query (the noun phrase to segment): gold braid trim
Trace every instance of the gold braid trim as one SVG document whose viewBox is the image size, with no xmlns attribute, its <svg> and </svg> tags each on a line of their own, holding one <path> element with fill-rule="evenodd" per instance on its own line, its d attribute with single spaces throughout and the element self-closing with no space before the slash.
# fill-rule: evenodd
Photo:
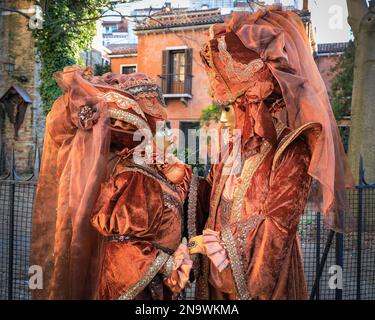
<svg viewBox="0 0 375 320">
<path fill-rule="evenodd" d="M 161 251 L 160 250 L 158 255 L 150 267 L 139 281 L 118 298 L 118 300 L 131 300 L 135 298 L 138 294 L 142 292 L 156 275 L 165 263 L 166 263 L 170 256 L 167 254 Z"/>
<path fill-rule="evenodd" d="M 188 213 L 187 220 L 188 218 L 187 224 L 188 238 L 191 239 L 197 235 L 196 224 L 197 197 L 198 192 L 199 178 L 197 174 L 193 174 L 191 178 L 190 187 L 188 197 L 188 208 L 187 215 Z M 200 270 L 199 258 L 197 255 L 193 255 L 191 258 L 193 262 L 193 271 L 196 279 L 198 278 L 199 268 Z M 194 288 L 197 290 L 197 287 Z"/>
<path fill-rule="evenodd" d="M 224 243 L 229 256 L 234 280 L 236 285 L 238 299 L 243 300 L 249 300 L 251 299 L 249 291 L 247 286 L 247 282 L 244 275 L 245 274 L 243 264 L 240 258 L 236 247 L 234 238 L 230 229 L 229 224 L 222 229 L 221 236 Z"/>
<path fill-rule="evenodd" d="M 112 118 L 126 122 L 131 124 L 142 131 L 145 135 L 147 137 L 151 138 L 152 136 L 151 130 L 149 126 L 146 121 L 145 121 L 141 118 L 133 114 L 126 111 L 117 109 L 109 108 L 108 111 L 108 115 Z"/>
<path fill-rule="evenodd" d="M 198 255 L 199 263 L 200 265 L 199 276 L 196 281 L 195 298 L 197 300 L 209 300 L 209 288 L 208 284 L 209 270 L 209 261 L 207 256 L 203 255 Z"/>
<path fill-rule="evenodd" d="M 224 65 L 227 72 L 232 80 L 233 82 L 232 76 L 236 77 L 240 82 L 245 82 L 247 81 L 263 68 L 265 64 L 261 59 L 255 59 L 247 64 L 240 63 L 235 61 L 227 50 L 227 46 L 225 40 L 225 36 L 221 36 L 218 40 L 218 45 L 219 55 L 220 59 Z"/>
<path fill-rule="evenodd" d="M 197 235 L 196 224 L 196 216 L 197 200 L 198 186 L 199 182 L 199 178 L 197 175 L 193 174 L 191 178 L 190 189 L 189 188 L 188 201 L 188 235 L 189 239 Z"/>
<path fill-rule="evenodd" d="M 111 102 L 116 103 L 118 107 L 125 110 L 127 109 L 131 109 L 138 113 L 138 114 L 142 116 L 142 118 L 146 119 L 146 118 L 141 108 L 138 103 L 134 100 L 129 98 L 114 91 L 112 91 L 103 95 L 104 100 L 107 102 Z"/>
<path fill-rule="evenodd" d="M 294 130 L 287 135 L 281 140 L 275 153 L 274 160 L 273 158 L 272 170 L 274 170 L 282 154 L 289 145 L 299 136 L 306 131 L 310 130 L 317 136 L 319 135 L 322 129 L 321 125 L 319 123 L 315 122 L 309 122 Z"/>
</svg>

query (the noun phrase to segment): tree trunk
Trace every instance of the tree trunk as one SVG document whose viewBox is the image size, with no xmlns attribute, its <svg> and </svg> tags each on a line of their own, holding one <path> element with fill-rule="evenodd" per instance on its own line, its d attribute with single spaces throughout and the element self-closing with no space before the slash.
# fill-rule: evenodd
<svg viewBox="0 0 375 320">
<path fill-rule="evenodd" d="M 358 180 L 359 165 L 360 157 L 364 159 L 365 177 L 367 182 L 375 182 L 375 1 L 370 1 L 368 6 L 366 0 L 347 0 L 348 10 L 349 14 L 348 21 L 354 34 L 355 40 L 355 52 L 354 75 L 351 112 L 351 125 L 349 141 L 349 159 L 354 177 Z"/>
</svg>

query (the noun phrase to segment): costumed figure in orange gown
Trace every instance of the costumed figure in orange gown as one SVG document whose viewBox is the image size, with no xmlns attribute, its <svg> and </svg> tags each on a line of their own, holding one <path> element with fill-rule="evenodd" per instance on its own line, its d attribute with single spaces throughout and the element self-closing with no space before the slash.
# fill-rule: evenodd
<svg viewBox="0 0 375 320">
<path fill-rule="evenodd" d="M 202 59 L 208 73 L 212 98 L 222 109 L 221 121 L 227 130 L 241 129 L 241 140 L 236 149 L 233 142 L 228 156 L 223 155 L 221 162 L 213 166 L 208 177 L 203 180 L 195 179 L 190 191 L 197 191 L 190 200 L 189 220 L 195 222 L 194 226 L 197 236 L 190 238 L 189 245 L 191 254 L 200 253 L 200 268 L 197 272 L 197 299 L 307 299 L 307 294 L 298 231 L 299 223 L 310 194 L 309 203 L 322 213 L 328 226 L 337 231 L 346 231 L 348 213 L 345 188 L 354 185 L 324 84 L 312 56 L 302 21 L 297 14 L 272 7 L 252 13 L 234 13 L 225 23 L 213 25 L 210 29 L 210 39 L 201 52 Z M 209 196 L 211 205 L 206 205 Z"/>
<path fill-rule="evenodd" d="M 146 161 L 146 147 L 154 145 L 157 122 L 165 120 L 164 102 L 160 89 L 153 80 L 143 74 L 119 75 L 109 73 L 99 77 L 93 77 L 91 69 L 82 70 L 79 66 L 65 68 L 54 76 L 65 94 L 54 103 L 47 118 L 41 171 L 38 184 L 33 219 L 32 247 L 31 264 L 41 266 L 43 271 L 43 289 L 33 291 L 33 297 L 39 299 L 168 299 L 179 294 L 187 282 L 191 264 L 186 245 L 181 243 L 183 230 L 182 206 L 187 193 L 191 173 L 190 168 L 177 161 L 155 163 L 155 152 L 151 152 L 151 161 Z M 139 154 L 137 162 L 134 155 L 137 149 Z M 134 139 L 137 131 L 141 139 Z"/>
</svg>

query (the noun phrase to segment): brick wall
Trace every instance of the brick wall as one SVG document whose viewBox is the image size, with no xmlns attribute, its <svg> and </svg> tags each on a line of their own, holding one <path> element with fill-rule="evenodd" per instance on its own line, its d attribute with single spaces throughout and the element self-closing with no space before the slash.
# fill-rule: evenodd
<svg viewBox="0 0 375 320">
<path fill-rule="evenodd" d="M 40 105 L 40 98 L 37 92 L 39 80 L 39 65 L 37 59 L 35 44 L 31 33 L 28 27 L 28 20 L 24 17 L 18 14 L 10 14 L 12 15 L 0 16 L 0 76 L 0 97 L 13 85 L 17 84 L 23 87 L 33 100 L 33 105 L 29 105 L 24 121 L 18 133 L 19 137 L 17 141 L 14 138 L 14 128 L 7 118 L 3 119 L 1 131 L 1 139 L 5 144 L 5 152 L 8 159 L 10 155 L 10 151 L 14 145 L 16 156 L 16 165 L 18 172 L 25 172 L 29 171 L 33 164 L 33 155 L 34 143 L 36 138 L 42 139 L 44 128 L 44 119 Z M 3 2 L 5 7 L 15 7 L 19 9 L 28 9 L 35 2 L 31 0 L 23 0 L 11 1 L 7 0 Z M 15 68 L 13 76 L 24 76 L 28 78 L 28 81 L 22 83 L 15 79 L 5 71 L 4 66 L 8 62 L 15 63 Z"/>
</svg>

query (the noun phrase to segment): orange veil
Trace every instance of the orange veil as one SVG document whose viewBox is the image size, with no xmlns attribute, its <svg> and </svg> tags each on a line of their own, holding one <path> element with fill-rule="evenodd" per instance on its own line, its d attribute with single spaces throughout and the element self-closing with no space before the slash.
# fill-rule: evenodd
<svg viewBox="0 0 375 320">
<path fill-rule="evenodd" d="M 346 189 L 355 185 L 353 180 L 329 100 L 326 88 L 312 55 L 302 21 L 296 13 L 288 11 L 280 11 L 279 7 L 274 6 L 264 10 L 260 10 L 250 15 L 244 12 L 235 12 L 227 22 L 227 32 L 232 31 L 237 35 L 245 47 L 257 53 L 270 70 L 280 86 L 286 106 L 274 115 L 282 121 L 292 129 L 296 129 L 309 122 L 318 123 L 321 127 L 306 133 L 307 141 L 312 152 L 312 156 L 308 172 L 315 180 L 310 197 L 324 217 L 329 227 L 340 232 L 349 230 L 350 222 L 349 208 Z"/>
<path fill-rule="evenodd" d="M 100 187 L 106 176 L 109 150 L 109 129 L 107 122 L 106 105 L 99 97 L 99 91 L 88 82 L 82 78 L 80 68 L 70 67 L 61 72 L 56 74 L 56 80 L 64 91 L 65 95 L 57 100 L 47 118 L 41 170 L 37 190 L 33 217 L 32 250 L 31 263 L 42 266 L 43 274 L 43 290 L 36 290 L 33 298 L 52 299 L 90 299 L 95 288 L 98 271 L 101 241 L 99 236 L 90 224 L 91 213 L 99 193 Z"/>
</svg>

